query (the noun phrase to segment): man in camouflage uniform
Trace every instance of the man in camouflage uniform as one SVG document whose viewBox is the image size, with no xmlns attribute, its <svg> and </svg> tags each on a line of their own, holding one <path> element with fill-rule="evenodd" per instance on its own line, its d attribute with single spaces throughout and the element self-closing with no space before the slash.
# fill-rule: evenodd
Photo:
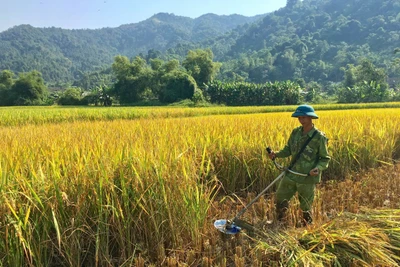
<svg viewBox="0 0 400 267">
<path fill-rule="evenodd" d="M 291 116 L 297 118 L 302 126 L 295 128 L 292 132 L 287 143 L 284 148 L 276 153 L 272 151 L 269 155 L 270 159 L 279 158 L 283 158 L 291 156 L 293 160 L 300 151 L 304 143 L 317 131 L 311 140 L 305 148 L 291 170 L 299 173 L 308 174 L 308 176 L 301 176 L 286 172 L 278 187 L 276 194 L 276 207 L 278 220 L 282 220 L 288 207 L 288 202 L 297 192 L 300 203 L 300 207 L 303 212 L 303 220 L 306 225 L 312 223 L 311 209 L 314 198 L 315 185 L 321 181 L 321 171 L 327 169 L 330 159 L 327 147 L 327 138 L 324 133 L 317 129 L 312 122 L 313 119 L 319 119 L 312 106 L 306 105 L 300 105 Z"/>
</svg>

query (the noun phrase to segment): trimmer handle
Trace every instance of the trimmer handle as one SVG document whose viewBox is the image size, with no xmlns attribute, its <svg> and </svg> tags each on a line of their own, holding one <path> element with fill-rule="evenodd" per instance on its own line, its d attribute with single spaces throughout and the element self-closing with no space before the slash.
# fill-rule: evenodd
<svg viewBox="0 0 400 267">
<path fill-rule="evenodd" d="M 280 170 L 287 171 L 293 174 L 306 177 L 308 176 L 308 174 L 304 174 L 293 171 L 286 167 L 279 165 L 276 161 L 274 156 L 273 159 L 272 159 L 276 167 Z M 272 149 L 268 146 L 266 149 L 269 154 L 273 153 L 272 152 Z"/>
</svg>

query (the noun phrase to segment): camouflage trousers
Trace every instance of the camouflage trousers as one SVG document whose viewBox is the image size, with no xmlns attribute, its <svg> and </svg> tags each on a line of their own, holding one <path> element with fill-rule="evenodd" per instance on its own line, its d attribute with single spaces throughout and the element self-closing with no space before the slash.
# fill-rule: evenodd
<svg viewBox="0 0 400 267">
<path fill-rule="evenodd" d="M 296 182 L 291 179 L 286 175 L 285 175 L 279 184 L 276 194 L 276 201 L 278 205 L 285 202 L 289 201 L 297 192 L 300 204 L 300 208 L 305 212 L 311 211 L 313 202 L 314 200 L 315 184 L 301 184 Z"/>
</svg>

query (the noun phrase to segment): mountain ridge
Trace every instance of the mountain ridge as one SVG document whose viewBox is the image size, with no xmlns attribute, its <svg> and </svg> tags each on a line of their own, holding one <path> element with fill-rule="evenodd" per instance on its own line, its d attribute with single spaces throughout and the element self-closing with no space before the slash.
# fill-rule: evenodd
<svg viewBox="0 0 400 267">
<path fill-rule="evenodd" d="M 383 68 L 394 85 L 400 78 L 400 65 L 393 52 L 400 44 L 400 0 L 288 0 L 286 7 L 271 13 L 250 17 L 239 15 L 225 15 L 205 14 L 195 19 L 167 13 L 159 13 L 139 23 L 122 25 L 116 28 L 103 28 L 99 30 L 65 30 L 57 28 L 49 28 L 43 29 L 25 25 L 0 34 L 0 69 L 9 69 L 15 72 L 24 72 L 36 69 L 42 72 L 46 81 L 77 81 L 89 72 L 96 72 L 109 68 L 115 55 L 122 55 L 130 58 L 139 55 L 146 59 L 160 57 L 164 60 L 177 59 L 182 61 L 189 50 L 210 48 L 213 52 L 215 60 L 223 63 L 218 79 L 225 80 L 236 80 L 260 83 L 268 81 L 301 80 L 308 82 L 313 81 L 326 85 L 343 81 L 344 70 L 349 64 L 358 65 L 363 58 L 367 58 L 378 67 Z"/>
<path fill-rule="evenodd" d="M 36 69 L 42 73 L 46 81 L 66 81 L 78 78 L 82 72 L 95 71 L 112 63 L 114 57 L 119 54 L 132 57 L 140 53 L 147 53 L 149 49 L 164 51 L 179 44 L 192 43 L 219 36 L 243 23 L 251 23 L 262 17 L 262 15 L 251 17 L 236 15 L 221 16 L 213 14 L 205 14 L 195 19 L 168 13 L 158 13 L 147 19 L 137 23 L 126 24 L 113 28 L 109 27 L 98 29 L 64 29 L 55 27 L 41 28 L 32 26 L 28 24 L 18 25 L 0 33 L 0 69 L 9 69 L 17 73 Z"/>
</svg>

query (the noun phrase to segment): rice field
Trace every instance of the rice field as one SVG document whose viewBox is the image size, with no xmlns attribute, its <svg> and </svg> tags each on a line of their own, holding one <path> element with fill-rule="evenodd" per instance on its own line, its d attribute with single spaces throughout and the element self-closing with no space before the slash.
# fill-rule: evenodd
<svg viewBox="0 0 400 267">
<path fill-rule="evenodd" d="M 298 125 L 297 120 L 290 117 L 293 107 L 181 108 L 134 108 L 122 107 L 110 108 L 0 108 L 0 191 L 2 199 L 0 206 L 0 265 L 5 266 L 319 266 L 395 266 L 399 264 L 400 238 L 398 161 L 400 157 L 400 107 L 373 106 L 335 106 L 336 110 L 328 110 L 328 106 L 315 107 L 321 119 L 315 121 L 315 126 L 327 133 L 332 158 L 331 165 L 324 174 L 324 182 L 319 185 L 314 205 L 315 223 L 307 228 L 295 228 L 299 216 L 298 203 L 292 201 L 290 209 L 290 224 L 288 228 L 263 229 L 268 239 L 260 239 L 244 233 L 231 237 L 222 236 L 212 227 L 215 219 L 230 218 L 279 174 L 266 154 L 265 148 L 269 146 L 276 150 L 284 145 L 292 129 Z M 272 189 L 242 217 L 250 222 L 259 225 L 266 218 L 274 219 L 274 194 Z"/>
<path fill-rule="evenodd" d="M 190 108 L 169 106 L 165 107 L 106 107 L 62 107 L 58 106 L 44 107 L 37 106 L 33 107 L 0 107 L 0 126 L 14 126 L 34 124 L 59 123 L 66 122 L 91 121 L 111 121 L 121 119 L 129 120 L 138 119 L 175 118 L 211 115 L 248 114 L 278 112 L 292 112 L 297 106 L 270 106 L 248 107 L 205 107 Z M 349 104 L 321 105 L 314 105 L 315 110 L 336 110 L 359 109 L 392 108 L 400 108 L 400 102 L 392 102 L 388 103 Z"/>
</svg>

